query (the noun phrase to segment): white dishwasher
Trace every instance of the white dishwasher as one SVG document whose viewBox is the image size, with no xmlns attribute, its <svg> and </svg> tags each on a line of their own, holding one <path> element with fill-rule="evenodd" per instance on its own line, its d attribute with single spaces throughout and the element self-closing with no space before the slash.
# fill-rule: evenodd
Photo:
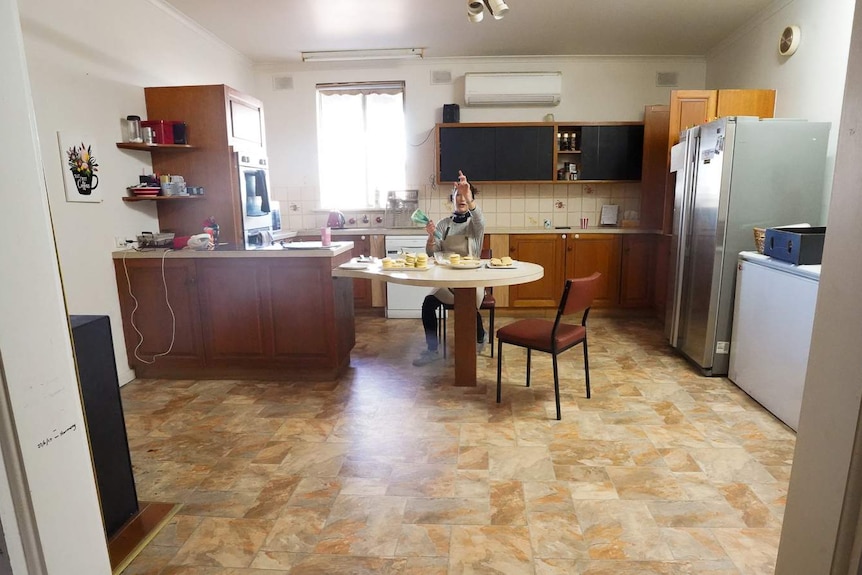
<svg viewBox="0 0 862 575">
<path fill-rule="evenodd" d="M 386 318 L 421 318 L 421 307 L 425 296 L 432 292 L 436 288 L 410 286 L 386 282 L 387 295 L 386 312 Z M 422 235 L 406 235 L 402 236 L 392 235 L 385 236 L 385 250 L 388 257 L 397 257 L 400 252 L 425 252 L 427 235 Z"/>
</svg>

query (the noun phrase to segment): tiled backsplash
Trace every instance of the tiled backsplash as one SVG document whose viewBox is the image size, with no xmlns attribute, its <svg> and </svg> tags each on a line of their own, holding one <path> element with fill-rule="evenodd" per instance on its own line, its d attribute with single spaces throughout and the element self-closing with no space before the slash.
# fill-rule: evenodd
<svg viewBox="0 0 862 575">
<path fill-rule="evenodd" d="M 638 220 L 641 209 L 641 183 L 615 183 L 601 184 L 572 182 L 567 184 L 492 184 L 476 185 L 480 192 L 476 199 L 486 217 L 486 226 L 490 228 L 542 228 L 546 219 L 552 226 L 579 226 L 582 217 L 589 218 L 590 226 L 598 226 L 602 206 L 606 204 L 619 204 L 620 220 Z M 281 201 L 283 228 L 290 230 L 317 229 L 326 223 L 328 212 L 319 208 L 319 194 L 317 188 L 283 188 L 273 187 L 274 199 Z M 448 201 L 451 185 L 427 186 L 420 190 L 419 206 L 431 219 L 438 220 L 451 212 L 451 205 Z M 378 216 L 383 219 L 384 209 L 358 211 L 343 210 L 346 218 L 356 218 L 356 223 L 346 226 L 360 228 L 384 228 L 384 223 L 375 221 Z M 368 216 L 368 223 L 363 223 L 363 216 Z"/>
</svg>

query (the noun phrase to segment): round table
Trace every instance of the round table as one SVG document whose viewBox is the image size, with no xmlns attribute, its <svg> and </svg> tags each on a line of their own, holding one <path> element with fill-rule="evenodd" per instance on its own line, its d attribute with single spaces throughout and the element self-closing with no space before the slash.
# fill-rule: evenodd
<svg viewBox="0 0 862 575">
<path fill-rule="evenodd" d="M 455 386 L 476 386 L 475 326 L 477 313 L 475 290 L 479 288 L 527 283 L 541 279 L 545 273 L 542 266 L 528 262 L 516 261 L 511 268 L 490 268 L 484 259 L 477 268 L 456 268 L 446 265 L 437 265 L 432 261 L 426 271 L 409 268 L 399 268 L 383 269 L 378 262 L 365 267 L 354 261 L 333 269 L 333 277 L 347 277 L 376 280 L 415 286 L 452 288 L 455 295 L 455 351 Z"/>
</svg>

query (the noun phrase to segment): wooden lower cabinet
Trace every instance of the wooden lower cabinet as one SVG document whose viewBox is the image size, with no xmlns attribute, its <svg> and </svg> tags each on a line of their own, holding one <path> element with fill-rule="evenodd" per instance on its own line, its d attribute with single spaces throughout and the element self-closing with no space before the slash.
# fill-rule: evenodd
<svg viewBox="0 0 862 575">
<path fill-rule="evenodd" d="M 565 255 L 566 245 L 565 234 L 510 234 L 509 239 L 509 256 L 518 261 L 526 261 L 541 265 L 544 269 L 544 276 L 539 280 L 527 283 L 509 286 L 509 306 L 514 308 L 523 307 L 556 307 L 562 294 L 565 276 Z"/>
<path fill-rule="evenodd" d="M 608 307 L 617 306 L 619 299 L 620 255 L 620 234 L 567 233 L 563 234 L 513 234 L 509 236 L 510 255 L 515 260 L 532 262 L 543 266 L 545 273 L 543 278 L 535 282 L 511 286 L 509 290 L 509 307 L 558 307 L 566 279 L 588 276 L 597 271 L 602 274 L 594 307 Z"/>
<path fill-rule="evenodd" d="M 631 308 L 646 308 L 651 306 L 653 301 L 654 275 L 656 269 L 655 254 L 655 235 L 625 235 L 622 239 L 622 252 L 620 290 L 620 306 Z"/>
<path fill-rule="evenodd" d="M 372 284 L 371 280 L 353 278 L 354 304 L 356 308 L 372 308 Z M 371 250 L 371 243 L 369 235 L 357 235 L 355 236 L 338 236 L 336 241 L 350 241 L 354 242 L 354 247 L 351 253 L 351 257 L 368 256 L 372 255 Z"/>
<path fill-rule="evenodd" d="M 592 307 L 613 307 L 619 304 L 619 293 L 621 236 L 617 234 L 604 234 L 574 233 L 569 235 L 567 243 L 566 278 L 576 278 L 589 276 L 595 272 L 600 272 L 602 276 L 599 281 L 596 296 Z"/>
<path fill-rule="evenodd" d="M 165 260 L 163 269 L 161 259 L 128 259 L 115 259 L 115 270 L 122 317 L 123 333 L 131 367 L 145 367 L 156 355 L 170 351 L 167 355 L 157 357 L 156 361 L 173 369 L 190 370 L 201 368 L 204 363 L 204 345 L 201 329 L 200 308 L 197 302 L 196 267 L 193 260 Z M 136 332 L 143 334 L 143 340 Z"/>
<path fill-rule="evenodd" d="M 189 378 L 241 377 L 288 380 L 294 375 L 335 377 L 349 365 L 349 354 L 355 342 L 355 331 L 352 280 L 345 278 L 331 278 L 331 268 L 350 259 L 349 253 L 331 258 L 188 258 L 165 261 L 165 277 L 169 299 L 176 321 L 176 338 L 169 354 L 152 359 L 154 355 L 170 348 L 172 319 L 166 305 L 160 258 L 115 260 L 115 264 L 126 345 L 130 364 L 138 377 Z M 130 322 L 135 303 L 129 295 L 125 269 L 129 272 L 131 290 L 139 302 L 134 321 L 144 340 L 135 358 L 138 337 Z"/>
<path fill-rule="evenodd" d="M 360 309 L 365 309 L 372 308 L 373 304 L 372 295 L 372 280 L 353 278 L 354 307 Z M 352 241 L 354 245 L 349 257 L 369 256 L 373 255 L 371 245 L 371 235 L 339 235 L 331 237 L 333 241 Z M 321 236 L 308 236 L 304 235 L 295 237 L 292 241 L 319 241 Z"/>
</svg>

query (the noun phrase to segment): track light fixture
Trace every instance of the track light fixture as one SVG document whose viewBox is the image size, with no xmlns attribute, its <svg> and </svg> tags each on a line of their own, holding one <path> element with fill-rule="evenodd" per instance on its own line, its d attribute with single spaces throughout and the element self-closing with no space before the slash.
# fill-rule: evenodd
<svg viewBox="0 0 862 575">
<path fill-rule="evenodd" d="M 487 8 L 490 14 L 497 20 L 501 20 L 510 9 L 503 0 L 467 0 L 468 9 L 467 12 L 468 20 L 473 23 L 482 22 L 484 9 Z"/>
</svg>

